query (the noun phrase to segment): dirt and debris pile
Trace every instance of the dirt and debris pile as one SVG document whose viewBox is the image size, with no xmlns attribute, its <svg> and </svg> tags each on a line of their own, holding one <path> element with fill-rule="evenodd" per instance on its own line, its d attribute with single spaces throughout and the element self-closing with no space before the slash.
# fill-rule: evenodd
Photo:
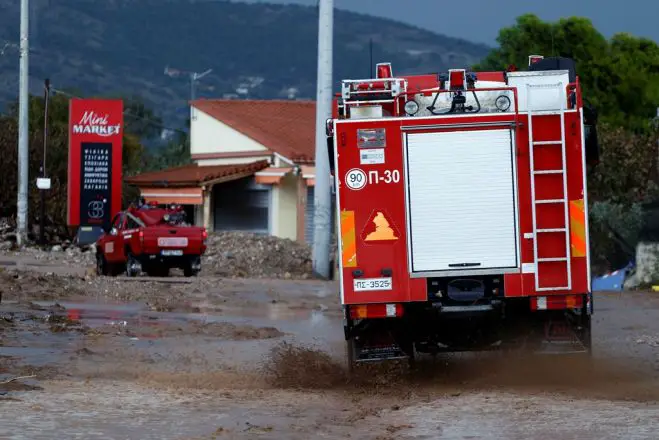
<svg viewBox="0 0 659 440">
<path fill-rule="evenodd" d="M 4 247 L 0 246 L 0 255 L 17 258 L 27 258 L 39 261 L 46 262 L 60 263 L 77 267 L 92 267 L 95 263 L 95 250 L 94 246 L 90 246 L 82 248 L 71 244 L 70 242 L 65 242 L 51 246 L 45 250 L 39 247 L 28 245 L 19 250 L 11 246 L 8 241 L 8 245 Z"/>
<path fill-rule="evenodd" d="M 0 217 L 0 250 L 5 251 L 15 249 L 17 240 L 16 217 Z M 59 246 L 65 249 L 71 244 L 71 237 L 66 227 L 62 225 L 53 225 L 49 218 L 47 226 L 44 229 L 44 238 L 49 247 L 55 246 Z M 27 236 L 28 246 L 32 246 L 41 237 L 39 224 L 31 224 Z"/>
<path fill-rule="evenodd" d="M 201 276 L 207 275 L 234 278 L 246 278 L 308 279 L 312 274 L 311 249 L 307 244 L 266 235 L 236 232 L 224 232 L 209 235 L 207 253 L 202 258 L 202 269 Z M 62 263 L 74 267 L 93 268 L 95 264 L 95 246 L 80 248 L 67 240 L 44 249 L 30 245 L 19 250 L 14 249 L 9 241 L 6 248 L 0 248 L 0 255 L 17 258 L 28 258 L 41 261 Z"/>
<path fill-rule="evenodd" d="M 44 300 L 52 300 L 65 297 L 77 296 L 81 296 L 86 292 L 83 288 L 83 280 L 78 277 L 57 275 L 52 273 L 33 273 L 21 271 L 11 271 L 0 268 L 0 298 L 8 300 L 31 300 L 35 299 Z"/>
<path fill-rule="evenodd" d="M 290 240 L 264 235 L 233 232 L 210 234 L 207 253 L 202 261 L 202 273 L 217 275 L 225 277 L 277 278 L 309 278 L 312 273 L 311 249 L 308 245 Z"/>
<path fill-rule="evenodd" d="M 7 218 L 0 218 L 0 250 L 4 250 L 4 251 L 12 249 L 15 245 L 15 226 L 11 220 Z"/>
</svg>

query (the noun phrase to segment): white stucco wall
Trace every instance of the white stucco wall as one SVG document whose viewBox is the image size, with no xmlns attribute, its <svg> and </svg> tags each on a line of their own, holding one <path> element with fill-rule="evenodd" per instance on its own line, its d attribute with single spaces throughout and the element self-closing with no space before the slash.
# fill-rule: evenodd
<svg viewBox="0 0 659 440">
<path fill-rule="evenodd" d="M 297 183 L 296 176 L 288 175 L 277 185 L 273 185 L 272 202 L 272 235 L 293 240 L 297 240 Z"/>
<path fill-rule="evenodd" d="M 264 146 L 230 127 L 205 113 L 195 108 L 191 108 L 190 146 L 192 155 L 201 154 L 226 153 L 252 151 L 266 151 Z"/>
<path fill-rule="evenodd" d="M 269 152 L 263 145 L 237 131 L 200 110 L 191 108 L 190 147 L 190 155 L 199 155 L 223 153 L 234 153 L 263 151 L 263 155 L 251 157 L 201 159 L 195 161 L 202 166 L 244 164 L 268 159 L 275 166 L 287 167 L 291 165 L 286 161 Z M 296 240 L 297 236 L 297 177 L 289 174 L 277 185 L 273 185 L 271 193 L 269 229 L 271 235 Z M 209 224 L 209 230 L 214 230 L 213 207 L 213 201 L 211 196 L 206 202 L 205 206 L 198 207 L 198 217 L 203 225 L 204 210 L 209 209 L 206 219 Z"/>
</svg>

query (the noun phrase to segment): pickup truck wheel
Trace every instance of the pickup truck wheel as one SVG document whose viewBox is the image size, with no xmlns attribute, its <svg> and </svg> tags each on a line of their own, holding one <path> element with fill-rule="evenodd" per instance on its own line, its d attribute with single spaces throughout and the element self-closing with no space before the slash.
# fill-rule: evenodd
<svg viewBox="0 0 659 440">
<path fill-rule="evenodd" d="M 141 269 L 140 264 L 137 260 L 132 253 L 129 252 L 127 256 L 126 267 L 126 272 L 127 276 L 132 277 L 136 277 L 140 271 Z"/>
<path fill-rule="evenodd" d="M 197 257 L 190 260 L 185 264 L 183 268 L 184 276 L 187 277 L 197 276 L 200 271 L 201 262 L 199 257 Z"/>
<path fill-rule="evenodd" d="M 108 265 L 107 261 L 102 253 L 97 253 L 96 256 L 96 274 L 99 276 L 107 276 L 109 273 Z"/>
</svg>

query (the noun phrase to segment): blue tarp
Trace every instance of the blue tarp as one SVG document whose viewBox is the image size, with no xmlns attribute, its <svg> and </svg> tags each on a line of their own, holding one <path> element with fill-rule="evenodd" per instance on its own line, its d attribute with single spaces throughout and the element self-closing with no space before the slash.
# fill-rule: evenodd
<svg viewBox="0 0 659 440">
<path fill-rule="evenodd" d="M 623 286 L 626 279 L 631 270 L 635 267 L 631 261 L 626 267 L 604 275 L 602 276 L 593 278 L 592 283 L 592 292 L 605 291 L 611 291 L 618 292 L 623 290 Z"/>
</svg>

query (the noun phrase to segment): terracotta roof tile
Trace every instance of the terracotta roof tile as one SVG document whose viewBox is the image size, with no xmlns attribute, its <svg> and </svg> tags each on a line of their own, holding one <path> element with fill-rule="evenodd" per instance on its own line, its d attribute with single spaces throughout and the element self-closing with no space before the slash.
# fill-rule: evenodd
<svg viewBox="0 0 659 440">
<path fill-rule="evenodd" d="M 217 100 L 203 99 L 194 101 L 191 104 L 198 109 L 258 142 L 270 150 L 298 163 L 313 163 L 315 154 L 315 110 L 316 106 L 314 101 L 254 100 Z"/>
<path fill-rule="evenodd" d="M 159 171 L 145 173 L 124 179 L 129 184 L 146 187 L 163 187 L 198 186 L 207 182 L 219 180 L 230 180 L 253 174 L 268 167 L 268 161 L 253 162 L 255 163 L 234 165 L 202 166 L 195 164 L 172 168 Z"/>
</svg>

